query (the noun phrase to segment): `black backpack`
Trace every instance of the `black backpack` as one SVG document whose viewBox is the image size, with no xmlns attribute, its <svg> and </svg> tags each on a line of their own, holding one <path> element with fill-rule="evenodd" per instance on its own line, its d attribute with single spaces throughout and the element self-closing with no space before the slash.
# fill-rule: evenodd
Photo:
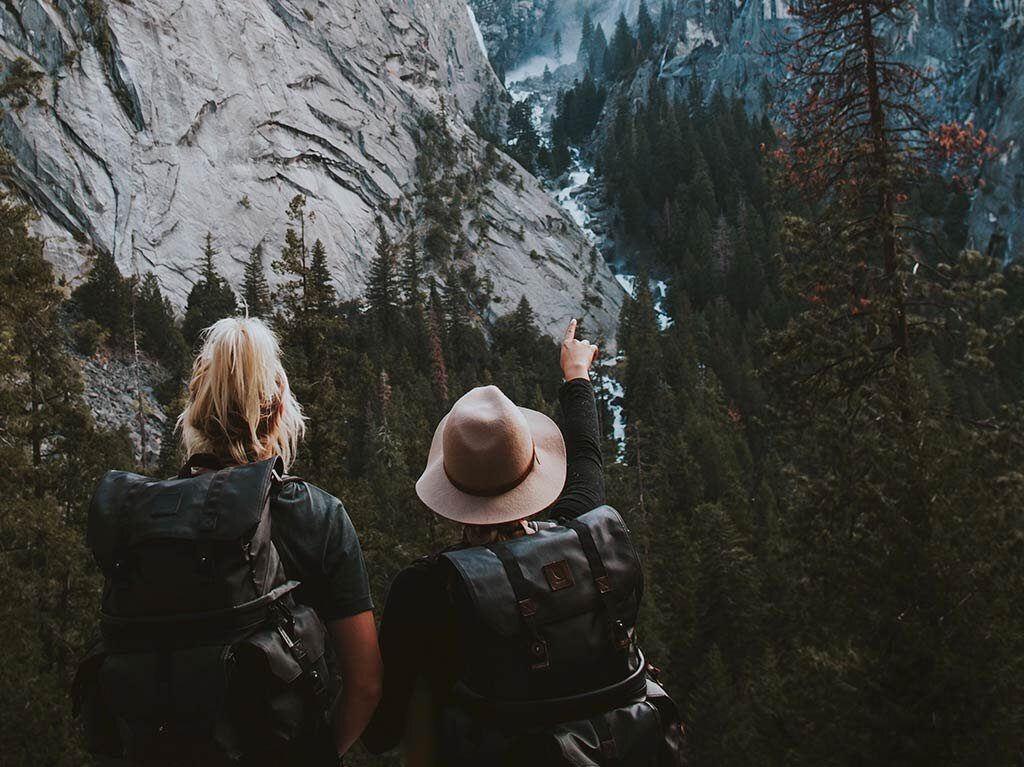
<svg viewBox="0 0 1024 767">
<path fill-rule="evenodd" d="M 333 751 L 323 715 L 330 695 L 323 625 L 311 608 L 295 603 L 290 594 L 299 583 L 287 579 L 271 537 L 270 496 L 283 481 L 281 459 L 270 459 L 191 476 L 191 461 L 177 479 L 159 480 L 112 470 L 101 479 L 90 505 L 87 540 L 105 579 L 100 617 L 101 638 L 80 665 L 73 689 L 74 713 L 82 718 L 88 748 L 94 754 L 140 761 L 224 763 L 254 754 L 269 763 L 300 745 L 310 752 Z"/>
<path fill-rule="evenodd" d="M 626 526 L 617 511 L 605 505 L 573 520 L 539 523 L 536 533 L 486 546 L 451 551 L 443 554 L 456 573 L 453 595 L 467 658 L 451 702 L 441 714 L 438 737 L 440 763 L 451 766 L 546 765 L 665 767 L 682 764 L 682 729 L 677 710 L 638 648 L 635 629 L 643 588 L 641 566 Z"/>
</svg>

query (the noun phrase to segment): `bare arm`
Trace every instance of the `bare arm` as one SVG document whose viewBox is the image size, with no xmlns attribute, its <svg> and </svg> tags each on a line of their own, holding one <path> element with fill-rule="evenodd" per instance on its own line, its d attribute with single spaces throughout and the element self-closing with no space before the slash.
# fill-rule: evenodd
<svg viewBox="0 0 1024 767">
<path fill-rule="evenodd" d="M 335 742 L 339 755 L 345 754 L 362 733 L 373 714 L 381 695 L 382 665 L 378 645 L 376 628 L 372 611 L 366 611 L 352 616 L 328 622 L 328 629 L 337 654 L 342 678 L 342 695 L 334 711 L 334 724 Z"/>
</svg>

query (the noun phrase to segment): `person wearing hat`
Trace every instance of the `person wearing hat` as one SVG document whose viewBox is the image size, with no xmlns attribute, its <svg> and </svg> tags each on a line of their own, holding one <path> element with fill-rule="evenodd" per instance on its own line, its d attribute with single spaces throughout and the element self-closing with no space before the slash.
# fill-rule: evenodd
<svg viewBox="0 0 1024 767">
<path fill-rule="evenodd" d="M 485 545 L 537 531 L 529 519 L 543 512 L 546 518 L 577 516 L 604 504 L 603 466 L 595 394 L 588 374 L 599 349 L 588 341 L 575 339 L 577 321 L 570 322 L 561 345 L 561 365 L 565 381 L 558 394 L 564 418 L 564 434 L 547 415 L 514 405 L 495 385 L 475 388 L 460 398 L 436 428 L 425 470 L 416 484 L 417 495 L 433 513 L 463 525 L 463 541 L 454 548 Z M 384 753 L 404 741 L 408 767 L 434 764 L 432 713 L 444 703 L 458 677 L 462 656 L 453 605 L 448 593 L 449 573 L 439 553 L 419 560 L 401 571 L 391 584 L 380 627 L 380 642 L 384 665 L 383 696 L 362 741 L 372 753 Z"/>
</svg>

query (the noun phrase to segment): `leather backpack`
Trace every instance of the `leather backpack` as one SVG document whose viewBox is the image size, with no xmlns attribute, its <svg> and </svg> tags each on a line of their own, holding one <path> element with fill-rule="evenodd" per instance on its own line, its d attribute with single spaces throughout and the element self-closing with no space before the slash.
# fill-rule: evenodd
<svg viewBox="0 0 1024 767">
<path fill-rule="evenodd" d="M 177 479 L 159 480 L 123 471 L 111 471 L 101 479 L 90 504 L 87 541 L 104 576 L 99 639 L 81 664 L 73 688 L 74 713 L 82 719 L 88 748 L 94 754 L 140 761 L 230 762 L 253 753 L 271 754 L 297 740 L 328 732 L 323 718 L 330 694 L 325 654 L 325 629 L 313 610 L 291 599 L 298 582 L 287 579 L 271 537 L 271 496 L 286 481 L 278 458 L 191 475 L 198 459 L 185 466 Z"/>
<path fill-rule="evenodd" d="M 453 597 L 467 657 L 451 703 L 442 713 L 438 736 L 440 763 L 455 766 L 530 764 L 534 767 L 550 765 L 660 767 L 682 764 L 682 731 L 675 705 L 656 679 L 637 644 L 636 627 L 644 584 L 639 559 L 621 515 L 606 505 L 572 520 L 535 523 L 535 533 L 481 547 L 458 549 L 442 554 L 455 571 Z"/>
</svg>

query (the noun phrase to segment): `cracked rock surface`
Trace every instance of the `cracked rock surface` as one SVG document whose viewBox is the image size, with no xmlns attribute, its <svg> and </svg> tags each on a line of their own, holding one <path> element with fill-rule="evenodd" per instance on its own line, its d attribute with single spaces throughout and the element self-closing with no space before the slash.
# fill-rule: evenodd
<svg viewBox="0 0 1024 767">
<path fill-rule="evenodd" d="M 283 241 L 288 200 L 302 192 L 316 216 L 310 234 L 325 241 L 339 296 L 346 299 L 360 293 L 374 249 L 376 214 L 397 237 L 409 219 L 395 210 L 414 211 L 417 120 L 424 114 L 443 115 L 457 144 L 484 151 L 464 119 L 496 78 L 480 49 L 462 0 L 194 0 L 138 0 L 103 3 L 104 14 L 83 0 L 11 0 L 0 4 L 0 59 L 6 64 L 22 56 L 45 75 L 38 97 L 23 109 L 7 110 L 0 125 L 0 140 L 13 159 L 12 184 L 43 212 L 36 229 L 47 238 L 47 256 L 73 281 L 87 265 L 89 247 L 112 252 L 124 273 L 152 271 L 179 308 L 198 274 L 202 241 L 207 229 L 214 235 L 220 269 L 237 288 L 251 247 L 262 241 L 272 259 Z M 493 280 L 498 312 L 510 311 L 525 293 L 544 328 L 554 333 L 583 305 L 585 292 L 602 300 L 590 301 L 589 324 L 611 338 L 623 296 L 603 262 L 586 286 L 589 248 L 582 233 L 530 175 L 516 165 L 508 177 L 489 179 L 485 207 L 491 232 L 486 239 L 469 235 L 468 259 Z M 541 261 L 529 258 L 531 250 L 546 255 Z"/>
</svg>

